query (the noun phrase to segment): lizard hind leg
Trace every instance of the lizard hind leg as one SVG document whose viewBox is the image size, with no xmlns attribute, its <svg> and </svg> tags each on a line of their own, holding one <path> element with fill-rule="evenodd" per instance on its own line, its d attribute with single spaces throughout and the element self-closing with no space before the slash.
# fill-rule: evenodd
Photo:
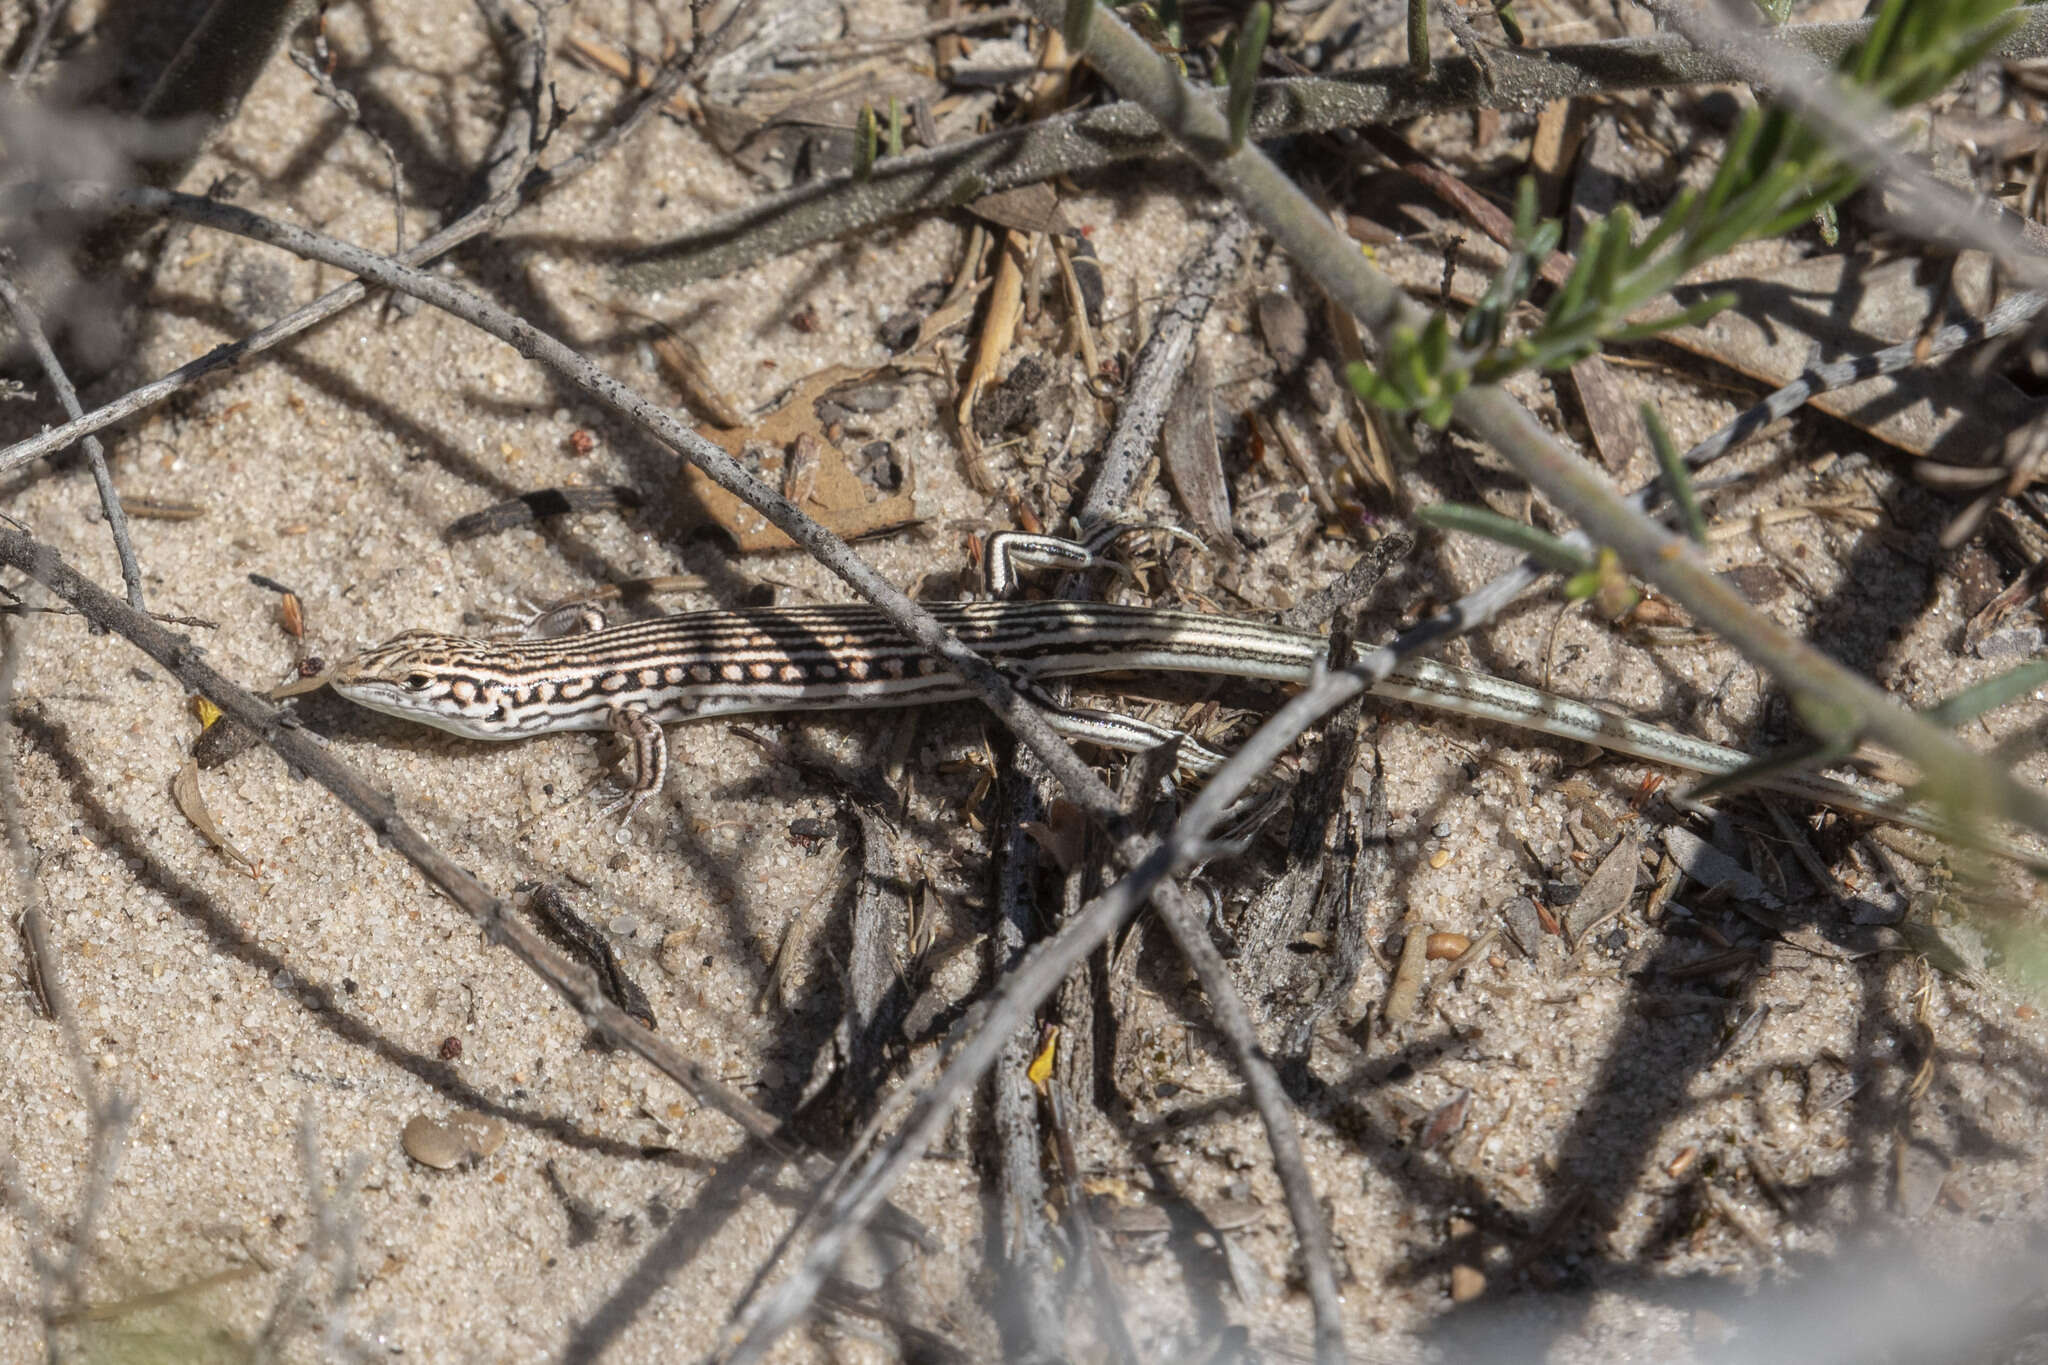
<svg viewBox="0 0 2048 1365">
<path fill-rule="evenodd" d="M 660 792 L 665 780 L 668 754 L 665 731 L 645 711 L 635 707 L 621 706 L 610 713 L 610 730 L 628 744 L 633 760 L 633 778 L 626 791 L 598 814 L 600 821 L 622 811 L 627 821 L 643 803 Z"/>
</svg>

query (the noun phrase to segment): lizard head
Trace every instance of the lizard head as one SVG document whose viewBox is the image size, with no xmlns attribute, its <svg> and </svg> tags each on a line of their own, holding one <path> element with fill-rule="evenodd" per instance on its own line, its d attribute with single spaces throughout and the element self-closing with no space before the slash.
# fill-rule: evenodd
<svg viewBox="0 0 2048 1365">
<path fill-rule="evenodd" d="M 494 676 L 493 658 L 502 652 L 492 641 L 421 630 L 405 632 L 332 668 L 322 678 L 335 692 L 362 706 L 474 739 L 511 739 L 518 734 L 509 727 L 506 691 Z"/>
</svg>

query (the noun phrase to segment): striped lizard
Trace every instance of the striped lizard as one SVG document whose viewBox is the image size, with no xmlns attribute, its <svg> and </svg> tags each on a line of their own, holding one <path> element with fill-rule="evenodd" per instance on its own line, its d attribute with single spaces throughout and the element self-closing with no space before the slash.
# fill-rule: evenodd
<svg viewBox="0 0 2048 1365">
<path fill-rule="evenodd" d="M 359 705 L 475 739 L 501 741 L 572 730 L 613 731 L 628 740 L 635 757 L 634 783 L 602 812 L 632 811 L 662 788 L 667 762 L 665 724 L 746 713 L 906 706 L 968 698 L 968 686 L 864 603 L 693 611 L 608 627 L 588 617 L 575 632 L 503 640 L 409 630 L 316 678 Z M 1140 605 L 1008 600 L 1018 562 L 1078 567 L 1100 562 L 1101 535 L 1088 544 L 1006 532 L 989 539 L 986 561 L 994 600 L 925 604 L 939 622 L 1026 687 L 1042 679 L 1139 671 L 1180 672 L 1303 684 L 1325 663 L 1328 641 L 1316 634 L 1228 616 Z M 1743 752 L 1504 679 L 1414 656 L 1370 689 L 1377 696 L 1586 743 L 1698 774 L 1727 775 L 1755 762 Z M 1759 773 L 1756 786 L 1954 839 L 1955 831 L 1938 813 L 1902 797 L 1821 774 Z M 1178 739 L 1181 767 L 1197 774 L 1215 769 L 1224 756 L 1175 731 L 1109 712 L 1053 707 L 1048 719 L 1070 737 L 1134 753 Z M 2032 855 L 1979 835 L 1973 841 L 2031 863 Z"/>
</svg>

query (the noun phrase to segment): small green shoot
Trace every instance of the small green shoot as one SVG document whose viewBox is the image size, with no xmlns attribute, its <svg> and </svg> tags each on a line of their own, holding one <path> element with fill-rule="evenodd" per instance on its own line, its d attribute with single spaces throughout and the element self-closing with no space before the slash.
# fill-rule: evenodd
<svg viewBox="0 0 2048 1365">
<path fill-rule="evenodd" d="M 1590 567 L 1569 576 L 1563 584 L 1563 594 L 1568 601 L 1591 601 L 1604 620 L 1618 620 L 1641 601 L 1641 592 L 1628 577 L 1618 555 L 1611 548 L 1601 547 Z"/>
<path fill-rule="evenodd" d="M 1946 728 L 1955 729 L 2048 683 L 2048 659 L 2034 659 L 1986 681 L 1975 685 L 1931 708 L 1925 713 L 1928 719 Z"/>
<path fill-rule="evenodd" d="M 1526 38 L 1511 0 L 1495 5 L 1495 17 L 1502 27 L 1504 35 L 1509 45 L 1518 48 L 1526 46 Z"/>
<path fill-rule="evenodd" d="M 1273 15 L 1272 5 L 1265 0 L 1259 0 L 1250 9 L 1236 37 L 1229 67 L 1228 113 L 1229 149 L 1234 152 L 1243 147 L 1248 131 L 1256 91 L 1258 72 L 1270 32 Z"/>
<path fill-rule="evenodd" d="M 1536 560 L 1553 572 L 1576 574 L 1593 570 L 1597 566 L 1595 557 L 1552 534 L 1478 506 L 1459 503 L 1442 503 L 1421 507 L 1416 514 L 1417 521 L 1438 530 L 1478 535 L 1495 541 Z"/>
<path fill-rule="evenodd" d="M 1077 54 L 1086 48 L 1095 14 L 1096 0 L 1066 0 L 1061 28 L 1063 38 L 1069 50 Z"/>
<path fill-rule="evenodd" d="M 1640 407 L 1641 416 L 1656 456 L 1663 485 L 1678 511 L 1686 533 L 1696 544 L 1706 545 L 1707 528 L 1688 469 L 1656 410 L 1647 402 Z"/>
<path fill-rule="evenodd" d="M 1120 15 L 1140 37 L 1161 54 L 1171 56 L 1180 75 L 1185 76 L 1186 68 L 1179 56 L 1184 46 L 1179 5 L 1168 0 L 1159 0 L 1159 3 L 1136 3 L 1120 9 Z"/>
<path fill-rule="evenodd" d="M 863 183 L 870 178 L 879 153 L 880 141 L 879 125 L 873 105 L 864 103 L 857 118 L 854 133 L 854 162 L 850 172 L 852 180 Z"/>
</svg>

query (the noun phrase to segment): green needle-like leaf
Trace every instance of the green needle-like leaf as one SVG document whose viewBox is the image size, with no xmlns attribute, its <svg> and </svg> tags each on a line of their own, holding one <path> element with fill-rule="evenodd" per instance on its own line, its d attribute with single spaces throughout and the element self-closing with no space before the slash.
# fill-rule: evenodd
<svg viewBox="0 0 2048 1365">
<path fill-rule="evenodd" d="M 1656 318 L 1615 328 L 1608 335 L 1609 340 L 1618 344 L 1648 339 L 1679 328 L 1699 325 L 1716 314 L 1734 305 L 1736 298 L 1732 292 L 1721 292 L 1698 300 L 1673 313 Z"/>
<path fill-rule="evenodd" d="M 1250 9 L 1239 31 L 1230 69 L 1228 104 L 1229 147 L 1234 151 L 1242 147 L 1247 135 L 1256 89 L 1258 73 L 1270 32 L 1273 10 L 1268 0 L 1258 0 Z"/>
<path fill-rule="evenodd" d="M 1836 744 L 1810 740 L 1757 759 L 1731 772 L 1710 778 L 1692 788 L 1687 794 L 1689 801 L 1702 802 L 1750 788 L 1772 777 L 1795 772 L 1809 772 L 1842 761 L 1853 749 L 1853 744 Z"/>
<path fill-rule="evenodd" d="M 1067 46 L 1071 51 L 1079 52 L 1086 48 L 1095 13 L 1096 0 L 1066 0 L 1062 24 L 1062 35 Z"/>
<path fill-rule="evenodd" d="M 1697 544 L 1706 544 L 1706 525 L 1688 469 L 1655 408 L 1644 402 L 1639 410 L 1659 465 L 1662 482 L 1678 510 L 1688 536 Z"/>
<path fill-rule="evenodd" d="M 1603 236 L 1603 250 L 1590 265 L 1592 277 L 1589 287 L 1592 298 L 1603 302 L 1616 301 L 1616 285 L 1633 251 L 1634 214 L 1623 204 L 1607 217 L 1608 230 Z"/>
<path fill-rule="evenodd" d="M 1439 312 L 1431 318 L 1423 333 L 1419 350 L 1422 364 L 1427 373 L 1433 377 L 1442 375 L 1449 363 L 1451 342 L 1447 317 Z"/>
<path fill-rule="evenodd" d="M 1500 23 L 1507 41 L 1511 46 L 1519 48 L 1526 45 L 1526 35 L 1520 24 L 1512 3 L 1501 3 L 1496 8 L 1496 17 Z"/>
<path fill-rule="evenodd" d="M 1424 524 L 1440 530 L 1483 536 L 1536 559 L 1552 571 L 1569 574 L 1585 571 L 1595 565 L 1592 557 L 1550 533 L 1501 515 L 1483 507 L 1459 503 L 1445 503 L 1426 506 L 1417 511 L 1416 518 Z"/>
<path fill-rule="evenodd" d="M 1594 263 L 1605 249 L 1611 233 L 1612 224 L 1609 218 L 1599 218 L 1589 223 L 1581 238 L 1576 263 L 1551 304 L 1550 315 L 1554 317 L 1569 317 L 1582 308 L 1591 284 Z"/>
<path fill-rule="evenodd" d="M 1983 714 L 2016 699 L 2048 683 L 2048 658 L 2037 658 L 1957 694 L 1927 711 L 1928 719 L 1947 728 L 1954 729 Z"/>
<path fill-rule="evenodd" d="M 850 173 L 853 181 L 862 182 L 870 178 L 877 158 L 879 143 L 879 131 L 874 109 L 871 105 L 863 104 L 856 123 L 855 160 Z"/>
<path fill-rule="evenodd" d="M 1400 390 L 1377 371 L 1362 363 L 1355 362 L 1346 367 L 1346 379 L 1351 388 L 1362 400 L 1387 411 L 1399 413 L 1407 410 L 1412 406 Z"/>
<path fill-rule="evenodd" d="M 1406 38 L 1410 71 L 1419 80 L 1429 79 L 1433 69 L 1427 16 L 1428 0 L 1408 0 Z"/>
</svg>

